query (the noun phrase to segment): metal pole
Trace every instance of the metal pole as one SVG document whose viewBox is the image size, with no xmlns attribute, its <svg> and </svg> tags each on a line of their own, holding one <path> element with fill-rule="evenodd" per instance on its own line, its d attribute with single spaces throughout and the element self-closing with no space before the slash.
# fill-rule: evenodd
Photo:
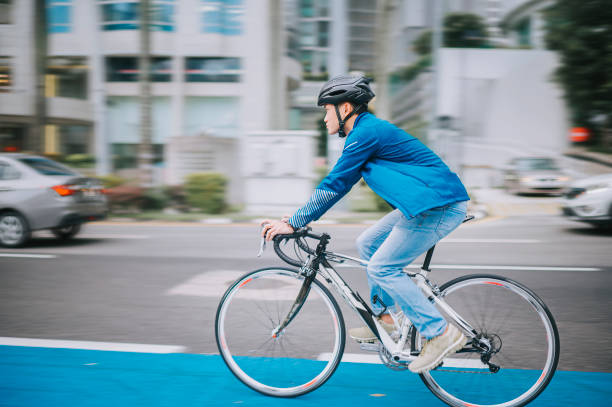
<svg viewBox="0 0 612 407">
<path fill-rule="evenodd" d="M 140 134 L 140 142 L 138 158 L 140 174 L 140 185 L 143 187 L 152 187 L 152 168 L 153 160 L 152 137 L 151 111 L 150 56 L 151 51 L 150 36 L 150 0 L 140 0 L 141 11 L 140 42 L 140 70 L 140 99 L 141 111 Z"/>
<path fill-rule="evenodd" d="M 428 136 L 431 140 L 435 140 L 435 136 L 434 133 L 437 127 L 436 120 L 438 113 L 439 85 L 439 69 L 440 49 L 442 45 L 443 36 L 442 31 L 442 22 L 444 11 L 444 0 L 434 0 L 433 3 L 434 7 L 433 14 L 432 51 L 431 53 L 432 61 L 432 97 L 431 108 L 429 117 Z"/>
<path fill-rule="evenodd" d="M 45 73 L 46 75 L 48 39 L 47 33 L 46 4 L 45 0 L 34 0 L 34 44 L 35 82 L 34 115 L 27 148 L 31 151 L 37 153 L 44 153 L 44 139 L 46 119 Z"/>
</svg>

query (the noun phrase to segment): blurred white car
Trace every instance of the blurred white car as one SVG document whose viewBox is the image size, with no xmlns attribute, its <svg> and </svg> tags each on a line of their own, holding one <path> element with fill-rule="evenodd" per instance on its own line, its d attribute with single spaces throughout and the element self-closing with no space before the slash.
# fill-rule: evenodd
<svg viewBox="0 0 612 407">
<path fill-rule="evenodd" d="M 69 239 L 79 232 L 81 224 L 85 222 L 104 218 L 108 210 L 108 204 L 101 182 L 96 179 L 84 177 L 73 170 L 47 158 L 23 154 L 8 154 L 0 153 L 0 246 L 15 247 L 25 244 L 34 230 L 49 229 L 60 239 Z"/>
<path fill-rule="evenodd" d="M 536 194 L 559 195 L 564 193 L 570 178 L 559 166 L 554 159 L 546 157 L 517 157 L 512 160 L 503 168 L 504 176 L 504 186 L 509 193 L 516 194 Z"/>
<path fill-rule="evenodd" d="M 565 216 L 573 220 L 585 222 L 598 226 L 608 227 L 612 227 L 612 173 L 587 178 L 576 181 L 572 183 L 562 202 L 562 209 Z"/>
</svg>

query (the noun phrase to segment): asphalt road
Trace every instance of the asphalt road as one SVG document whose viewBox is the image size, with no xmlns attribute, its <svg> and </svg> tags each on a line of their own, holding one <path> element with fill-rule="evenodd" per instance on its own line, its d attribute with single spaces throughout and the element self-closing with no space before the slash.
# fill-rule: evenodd
<svg viewBox="0 0 612 407">
<path fill-rule="evenodd" d="M 240 274 L 258 268 L 281 263 L 269 249 L 263 258 L 255 258 L 259 245 L 257 225 L 236 225 L 99 223 L 87 225 L 78 239 L 67 243 L 58 242 L 49 235 L 39 234 L 27 248 L 16 250 L 0 249 L 0 337 L 32 338 L 168 345 L 176 345 L 188 353 L 217 353 L 213 324 L 218 301 L 226 286 Z M 489 272 L 510 277 L 530 287 L 545 301 L 556 319 L 561 336 L 560 370 L 612 372 L 612 318 L 609 313 L 612 306 L 612 235 L 553 216 L 523 217 L 488 219 L 464 225 L 440 244 L 434 256 L 432 279 L 440 283 L 471 272 Z M 331 250 L 355 256 L 354 240 L 366 225 L 318 225 L 315 230 L 332 234 Z M 367 298 L 365 272 L 342 267 L 341 272 L 348 282 Z M 358 320 L 343 306 L 347 327 L 359 324 Z M 347 344 L 347 352 L 360 352 L 354 344 Z M 35 257 L 13 257 L 17 255 L 39 255 Z"/>
</svg>

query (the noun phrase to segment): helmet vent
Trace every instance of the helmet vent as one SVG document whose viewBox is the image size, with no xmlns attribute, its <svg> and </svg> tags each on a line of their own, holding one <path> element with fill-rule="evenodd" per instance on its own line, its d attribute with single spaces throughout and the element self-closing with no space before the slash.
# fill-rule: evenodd
<svg viewBox="0 0 612 407">
<path fill-rule="evenodd" d="M 330 91 L 329 96 L 335 96 L 340 95 L 347 92 L 345 91 L 347 90 L 338 90 L 336 91 L 331 92 Z"/>
</svg>

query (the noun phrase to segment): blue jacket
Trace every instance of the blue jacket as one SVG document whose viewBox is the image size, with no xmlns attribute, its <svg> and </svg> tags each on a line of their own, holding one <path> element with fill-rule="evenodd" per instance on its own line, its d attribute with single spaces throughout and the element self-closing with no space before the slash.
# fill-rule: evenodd
<svg viewBox="0 0 612 407">
<path fill-rule="evenodd" d="M 456 174 L 450 171 L 440 158 L 417 139 L 390 123 L 367 113 L 363 113 L 358 116 L 351 131 L 347 137 L 343 151 L 338 161 L 332 170 L 316 188 L 307 204 L 298 210 L 288 221 L 294 228 L 302 227 L 321 216 L 349 191 L 362 176 L 372 190 L 391 205 L 400 210 L 407 217 L 413 217 L 429 209 L 469 199 L 467 192 Z"/>
</svg>

